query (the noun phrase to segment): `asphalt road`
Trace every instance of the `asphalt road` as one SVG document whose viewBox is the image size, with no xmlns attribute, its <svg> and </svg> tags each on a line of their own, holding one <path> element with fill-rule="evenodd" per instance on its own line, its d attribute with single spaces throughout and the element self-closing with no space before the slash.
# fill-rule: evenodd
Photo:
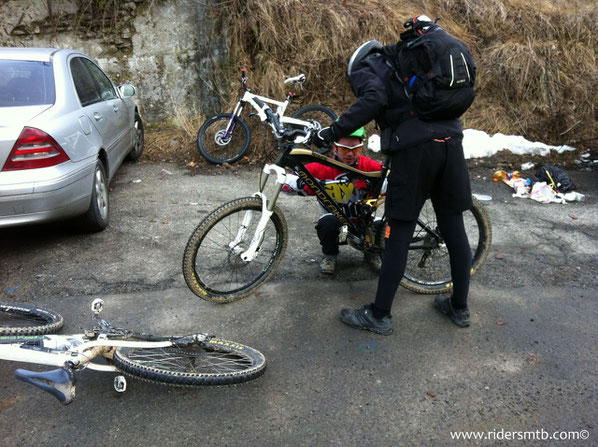
<svg viewBox="0 0 598 447">
<path fill-rule="evenodd" d="M 431 308 L 432 297 L 399 290 L 393 311 L 394 332 L 389 338 L 347 328 L 338 319 L 341 308 L 370 302 L 376 287 L 376 275 L 361 263 L 361 254 L 343 246 L 338 273 L 330 279 L 319 276 L 319 248 L 313 227 L 319 209 L 312 199 L 284 196 L 279 202 L 290 227 L 290 239 L 285 258 L 272 280 L 249 298 L 224 306 L 199 300 L 186 288 L 181 271 L 182 254 L 188 237 L 204 215 L 223 202 L 249 195 L 257 189 L 257 171 L 245 167 L 221 168 L 208 176 L 167 164 L 138 163 L 124 165 L 111 185 L 112 221 L 107 231 L 89 236 L 64 223 L 0 231 L 0 299 L 36 303 L 61 312 L 66 321 L 63 333 L 80 332 L 92 325 L 89 306 L 94 297 L 105 299 L 104 318 L 120 326 L 162 333 L 208 332 L 258 348 L 267 356 L 268 369 L 255 381 L 231 387 L 184 389 L 157 386 L 131 379 L 126 394 L 112 391 L 113 375 L 85 370 L 79 376 L 77 400 L 65 408 L 48 395 L 13 378 L 14 368 L 30 366 L 0 361 L 0 446 L 48 446 L 53 445 L 118 446 L 141 445 L 263 446 L 534 445 L 598 445 L 598 395 L 598 219 L 598 170 L 570 172 L 585 200 L 581 203 L 544 205 L 511 196 L 508 186 L 489 182 L 493 167 L 471 163 L 474 191 L 493 196 L 487 207 L 493 226 L 493 246 L 488 261 L 471 283 L 472 327 L 461 330 Z M 485 441 L 456 441 L 454 432 L 483 432 Z M 556 434 L 563 436 L 588 435 L 588 439 L 573 441 L 528 440 Z"/>
</svg>

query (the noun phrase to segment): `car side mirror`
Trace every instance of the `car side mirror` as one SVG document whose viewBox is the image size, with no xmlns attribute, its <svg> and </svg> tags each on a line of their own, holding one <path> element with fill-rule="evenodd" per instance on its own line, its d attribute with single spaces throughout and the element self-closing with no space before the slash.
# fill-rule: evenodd
<svg viewBox="0 0 598 447">
<path fill-rule="evenodd" d="M 122 97 L 131 97 L 135 95 L 136 91 L 135 87 L 132 85 L 128 83 L 117 86 Z"/>
</svg>

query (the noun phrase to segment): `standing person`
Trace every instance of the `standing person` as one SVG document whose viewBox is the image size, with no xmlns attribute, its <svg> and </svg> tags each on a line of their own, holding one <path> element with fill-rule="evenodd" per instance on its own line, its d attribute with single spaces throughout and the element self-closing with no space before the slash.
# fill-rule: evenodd
<svg viewBox="0 0 598 447">
<path fill-rule="evenodd" d="M 467 304 L 472 256 L 464 226 L 462 213 L 472 207 L 470 180 L 462 146 L 462 126 L 457 116 L 446 117 L 438 116 L 431 120 L 421 119 L 408 90 L 421 76 L 400 79 L 395 69 L 387 61 L 398 57 L 405 41 L 385 47 L 377 41 L 368 41 L 351 56 L 348 69 L 349 79 L 357 100 L 338 120 L 329 127 L 321 130 L 313 141 L 317 145 L 339 138 L 375 119 L 382 132 L 382 151 L 391 154 L 391 171 L 388 178 L 387 199 L 385 205 L 387 224 L 385 250 L 374 302 L 357 309 L 342 309 L 341 321 L 348 326 L 385 335 L 392 334 L 391 309 L 395 294 L 405 270 L 409 244 L 415 228 L 417 218 L 426 199 L 431 198 L 437 217 L 438 226 L 445 239 L 449 253 L 451 273 L 454 286 L 452 296 L 437 295 L 433 306 L 460 327 L 470 326 L 470 315 Z M 409 41 L 427 33 L 447 33 L 426 16 L 418 16 L 405 22 L 407 30 L 401 34 L 401 40 Z M 475 65 L 471 59 L 470 64 L 460 67 L 467 76 L 475 77 Z"/>
<path fill-rule="evenodd" d="M 367 197 L 369 193 L 366 181 L 362 179 L 352 180 L 350 174 L 337 168 L 316 162 L 307 164 L 306 169 L 317 179 L 325 183 L 327 192 L 334 200 L 342 206 L 349 219 L 359 216 L 358 202 Z M 332 145 L 334 159 L 340 162 L 366 172 L 380 171 L 383 167 L 380 163 L 360 154 L 366 135 L 365 129 L 361 127 L 347 136 L 334 141 Z M 336 268 L 337 258 L 339 251 L 339 236 L 341 224 L 338 217 L 326 211 L 319 219 L 315 228 L 322 248 L 323 257 L 320 264 L 321 274 L 333 274 Z M 296 176 L 288 176 L 288 180 L 283 188 L 284 192 L 296 192 L 301 195 L 313 195 L 311 189 L 307 186 Z M 370 264 L 375 270 L 379 270 L 381 266 L 380 256 L 369 253 L 364 253 L 364 261 Z"/>
</svg>

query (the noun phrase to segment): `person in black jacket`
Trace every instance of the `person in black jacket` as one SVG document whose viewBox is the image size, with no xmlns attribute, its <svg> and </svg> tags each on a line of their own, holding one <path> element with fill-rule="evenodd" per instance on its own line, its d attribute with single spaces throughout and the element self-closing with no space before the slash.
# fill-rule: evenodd
<svg viewBox="0 0 598 447">
<path fill-rule="evenodd" d="M 361 46 L 351 59 L 348 72 L 350 82 L 357 99 L 341 117 L 329 127 L 322 129 L 314 139 L 316 145 L 323 145 L 349 134 L 372 120 L 376 121 L 382 132 L 382 150 L 392 154 L 385 209 L 387 219 L 386 240 L 383 261 L 374 302 L 357 309 L 342 309 L 341 321 L 348 326 L 386 335 L 392 334 L 391 309 L 395 294 L 405 270 L 409 244 L 415 228 L 418 215 L 425 201 L 430 197 L 437 215 L 438 226 L 445 239 L 449 253 L 452 279 L 454 286 L 452 296 L 438 295 L 433 302 L 435 308 L 452 319 L 460 327 L 470 326 L 470 316 L 467 304 L 472 256 L 464 226 L 462 213 L 472 207 L 470 180 L 462 146 L 462 127 L 459 119 L 424 121 L 418 118 L 411 106 L 402 83 L 398 80 L 393 69 L 386 61 L 381 44 L 371 41 Z M 371 54 L 360 60 L 356 60 L 357 53 L 364 49 Z M 367 45 L 379 46 L 380 51 L 371 52 Z M 396 51 L 396 45 L 383 49 L 388 52 Z M 429 20 L 425 15 L 412 20 Z"/>
</svg>

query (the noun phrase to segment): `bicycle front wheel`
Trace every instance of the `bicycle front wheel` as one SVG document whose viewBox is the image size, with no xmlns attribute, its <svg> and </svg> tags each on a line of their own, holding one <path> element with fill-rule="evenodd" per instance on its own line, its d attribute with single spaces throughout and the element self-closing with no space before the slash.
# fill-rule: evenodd
<svg viewBox="0 0 598 447">
<path fill-rule="evenodd" d="M 268 220 L 259 244 L 251 243 L 256 234 L 256 229 L 262 217 L 262 200 L 253 196 L 232 201 L 223 205 L 211 213 L 200 223 L 191 236 L 185 249 L 183 261 L 183 271 L 185 280 L 190 289 L 199 297 L 208 301 L 223 303 L 235 301 L 247 296 L 271 277 L 279 266 L 285 251 L 288 239 L 288 230 L 284 216 L 278 207 L 274 207 L 273 213 Z M 251 247 L 257 251 L 253 260 L 245 261 L 241 256 Z"/>
<path fill-rule="evenodd" d="M 28 335 L 42 335 L 56 332 L 64 325 L 64 320 L 61 315 L 53 311 L 26 304 L 0 303 L 0 336 Z"/>
<path fill-rule="evenodd" d="M 447 247 L 438 229 L 435 213 L 431 201 L 427 200 L 420 213 L 419 221 L 416 227 L 408 253 L 407 265 L 401 286 L 417 293 L 425 294 L 450 293 L 453 287 L 450 269 L 450 260 Z M 463 213 L 464 223 L 472 254 L 472 275 L 483 265 L 488 256 L 491 246 L 492 232 L 489 218 L 479 201 L 473 196 L 473 207 Z"/>
<path fill-rule="evenodd" d="M 216 164 L 229 163 L 233 163 L 240 159 L 248 150 L 250 143 L 250 130 L 244 120 L 237 116 L 234 119 L 231 124 L 231 114 L 224 113 L 215 115 L 209 119 L 200 127 L 197 137 L 197 144 L 200 154 L 210 162 Z"/>
<path fill-rule="evenodd" d="M 204 343 L 178 347 L 156 348 L 121 347 L 116 349 L 113 358 L 115 366 L 122 372 L 143 380 L 178 386 L 221 385 L 239 383 L 259 377 L 265 371 L 266 363 L 264 355 L 253 348 L 234 342 L 213 339 Z"/>
</svg>

